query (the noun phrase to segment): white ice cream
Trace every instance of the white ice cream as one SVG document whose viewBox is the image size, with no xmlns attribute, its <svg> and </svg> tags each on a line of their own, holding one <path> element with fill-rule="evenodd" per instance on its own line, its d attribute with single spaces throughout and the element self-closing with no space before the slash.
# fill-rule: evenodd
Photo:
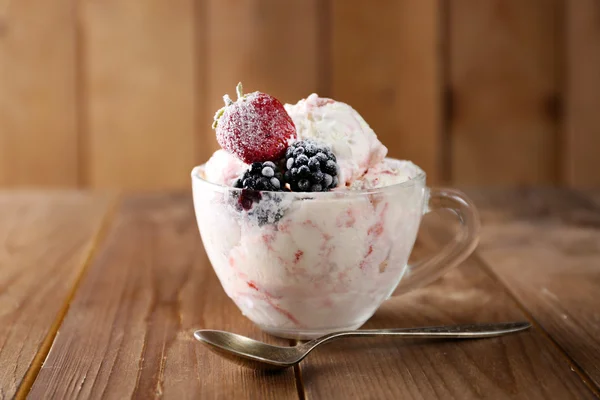
<svg viewBox="0 0 600 400">
<path fill-rule="evenodd" d="M 305 99 L 301 100 L 295 105 L 285 104 L 285 108 L 292 118 L 297 130 L 298 139 L 312 139 L 329 145 L 336 156 L 340 168 L 339 179 L 341 185 L 348 185 L 366 173 L 369 168 L 376 165 L 386 157 L 387 149 L 378 139 L 374 132 L 360 115 L 351 107 L 344 103 L 325 98 L 321 98 L 316 94 L 312 94 Z"/>
<path fill-rule="evenodd" d="M 376 165 L 370 168 L 365 175 L 351 183 L 350 188 L 354 190 L 365 190 L 379 188 L 389 186 L 411 180 L 420 175 L 423 171 L 410 161 L 390 159 L 385 159 Z"/>
<path fill-rule="evenodd" d="M 226 186 L 233 186 L 233 182 L 240 176 L 241 176 L 248 167 L 248 165 L 244 163 L 236 157 L 232 155 L 224 150 L 220 149 L 215 152 L 208 161 L 205 166 L 204 174 L 206 179 L 210 182 Z"/>
</svg>

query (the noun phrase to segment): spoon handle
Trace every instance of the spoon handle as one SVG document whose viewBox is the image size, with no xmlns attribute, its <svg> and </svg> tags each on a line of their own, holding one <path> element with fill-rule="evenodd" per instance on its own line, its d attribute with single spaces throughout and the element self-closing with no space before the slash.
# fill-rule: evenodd
<svg viewBox="0 0 600 400">
<path fill-rule="evenodd" d="M 512 322 L 508 323 L 488 324 L 477 324 L 446 326 L 411 328 L 368 330 L 359 330 L 353 331 L 335 332 L 314 340 L 305 344 L 312 347 L 327 341 L 343 337 L 348 337 L 397 336 L 401 336 L 405 338 L 415 338 L 432 339 L 436 338 L 445 339 L 471 339 L 492 337 L 521 331 L 527 329 L 531 326 L 528 322 Z"/>
<path fill-rule="evenodd" d="M 416 338 L 480 338 L 496 336 L 521 331 L 530 327 L 529 322 L 512 322 L 508 323 L 488 324 L 476 324 L 432 327 L 410 328 L 354 331 L 354 333 L 363 333 L 367 335 L 392 335 Z"/>
</svg>

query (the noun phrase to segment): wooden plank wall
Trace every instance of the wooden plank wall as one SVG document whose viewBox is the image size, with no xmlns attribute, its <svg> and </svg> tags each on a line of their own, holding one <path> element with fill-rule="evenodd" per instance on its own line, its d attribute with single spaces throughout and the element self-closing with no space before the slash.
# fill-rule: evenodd
<svg viewBox="0 0 600 400">
<path fill-rule="evenodd" d="M 174 0 L 167 2 L 160 0 L 130 1 L 107 0 L 79 2 L 80 42 L 79 65 L 83 90 L 82 100 L 83 106 L 80 110 L 82 142 L 82 183 L 94 187 L 110 187 L 116 184 L 129 188 L 166 187 L 179 187 L 189 184 L 189 168 L 194 163 L 195 115 L 198 110 L 195 103 L 195 39 L 193 0 Z"/>
<path fill-rule="evenodd" d="M 448 132 L 451 138 L 451 178 L 463 184 L 485 184 L 489 182 L 504 184 L 553 183 L 556 179 L 557 134 L 561 121 L 557 103 L 560 99 L 559 65 L 561 48 L 557 45 L 559 27 L 558 0 L 489 0 L 485 1 L 451 0 L 449 11 L 449 88 L 452 104 L 452 114 L 449 119 Z"/>
<path fill-rule="evenodd" d="M 600 4 L 595 0 L 568 1 L 564 0 L 378 0 L 376 5 L 358 0 L 178 0 L 167 3 L 155 0 L 141 2 L 59 0 L 49 5 L 39 0 L 4 0 L 0 2 L 0 187 L 33 186 L 112 188 L 164 188 L 189 186 L 189 169 L 206 159 L 217 146 L 209 123 L 225 92 L 233 93 L 236 82 L 242 79 L 248 90 L 264 90 L 289 103 L 314 92 L 350 103 L 367 119 L 395 157 L 411 159 L 427 170 L 431 184 L 492 185 L 552 184 L 582 187 L 600 185 L 600 79 Z"/>
<path fill-rule="evenodd" d="M 600 186 L 600 158 L 597 153 L 600 148 L 600 2 L 592 0 L 567 1 L 566 16 L 566 42 L 567 46 L 566 87 L 565 96 L 566 102 L 565 139 L 563 143 L 565 147 L 563 170 L 563 176 L 564 182 L 571 186 Z"/>
<path fill-rule="evenodd" d="M 443 178 L 441 120 L 442 116 L 441 89 L 441 24 L 439 0 L 383 0 L 378 8 L 361 0 L 332 0 L 331 37 L 330 96 L 351 105 L 360 112 L 377 133 L 383 143 L 389 147 L 391 156 L 413 160 L 427 171 L 430 181 L 437 182 Z"/>
<path fill-rule="evenodd" d="M 215 111 L 223 106 L 223 95 L 227 93 L 235 99 L 235 87 L 239 81 L 243 81 L 246 92 L 260 90 L 271 94 L 284 102 L 293 103 L 314 91 L 319 91 L 319 57 L 321 53 L 319 38 L 319 18 L 321 0 L 205 0 L 206 4 L 204 22 L 206 28 L 203 32 L 207 47 L 205 52 L 206 84 L 204 118 L 200 133 L 204 138 L 204 144 L 211 150 L 204 153 L 202 160 L 208 158 L 213 151 L 218 148 L 211 126 Z"/>
<path fill-rule="evenodd" d="M 75 16 L 72 9 L 72 0 L 59 0 L 52 2 L 41 0 L 0 2 L 0 186 L 15 186 L 26 185 L 72 187 L 78 184 L 78 136 L 76 118 L 76 84 L 75 75 L 76 33 Z"/>
</svg>

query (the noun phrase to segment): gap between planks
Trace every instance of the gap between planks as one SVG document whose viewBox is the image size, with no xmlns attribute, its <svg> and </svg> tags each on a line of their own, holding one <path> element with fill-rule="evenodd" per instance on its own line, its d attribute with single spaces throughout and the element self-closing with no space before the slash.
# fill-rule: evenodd
<svg viewBox="0 0 600 400">
<path fill-rule="evenodd" d="M 440 10 L 438 17 L 438 23 L 440 27 L 438 33 L 438 49 L 440 61 L 440 66 L 438 70 L 440 87 L 439 92 L 439 100 L 441 103 L 441 116 L 438 128 L 438 137 L 440 141 L 441 149 L 437 167 L 438 167 L 439 180 L 444 183 L 452 182 L 453 177 L 452 152 L 452 139 L 450 135 L 450 123 L 453 116 L 453 99 L 450 75 L 450 45 L 451 41 L 450 16 L 449 12 L 450 8 L 449 0 L 440 0 L 439 4 Z"/>
<path fill-rule="evenodd" d="M 333 97 L 332 90 L 332 80 L 331 76 L 333 67 L 333 55 L 332 51 L 333 45 L 332 41 L 333 33 L 333 29 L 331 25 L 332 15 L 332 0 L 321 0 L 317 6 L 318 11 L 317 18 L 317 28 L 319 31 L 318 38 L 322 38 L 317 42 L 317 89 L 321 96 L 326 97 Z"/>
<path fill-rule="evenodd" d="M 300 368 L 299 363 L 293 366 L 296 386 L 299 400 L 306 400 L 306 396 L 304 384 L 302 377 L 302 373 Z M 290 342 L 290 346 L 295 346 L 299 345 L 302 341 L 291 339 Z"/>
<path fill-rule="evenodd" d="M 75 62 L 75 109 L 76 113 L 75 118 L 75 122 L 77 138 L 77 159 L 78 163 L 77 184 L 79 188 L 85 188 L 89 186 L 90 168 L 88 155 L 89 145 L 89 95 L 85 77 L 85 71 L 88 64 L 85 55 L 84 21 L 83 19 L 81 2 L 77 1 L 74 6 L 75 10 L 74 32 L 75 34 L 74 64 Z"/>
<path fill-rule="evenodd" d="M 15 395 L 15 400 L 25 400 L 31 389 L 51 349 L 60 328 L 69 310 L 72 301 L 86 273 L 108 232 L 122 198 L 122 195 L 117 195 L 112 201 L 101 223 L 99 228 L 93 238 L 87 255 L 83 261 L 81 269 L 70 290 L 66 297 L 63 305 L 59 310 L 56 317 L 25 375 Z"/>
<path fill-rule="evenodd" d="M 532 313 L 526 308 L 524 304 L 519 301 L 517 297 L 494 271 L 492 267 L 480 256 L 478 251 L 475 251 L 471 256 L 482 268 L 483 272 L 489 276 L 494 282 L 504 289 L 508 296 L 516 305 L 529 321 L 534 329 L 538 330 L 544 338 L 545 338 L 557 349 L 559 353 L 563 355 L 565 360 L 571 369 L 571 370 L 575 372 L 587 387 L 596 397 L 600 398 L 600 389 L 594 384 L 592 379 L 578 363 L 568 355 L 568 353 L 552 337 L 534 317 Z"/>
<path fill-rule="evenodd" d="M 210 135 L 205 135 L 203 127 L 206 125 L 210 126 L 212 120 L 207 120 L 208 116 L 205 111 L 208 103 L 208 94 L 207 87 L 209 80 L 206 63 L 204 63 L 208 56 L 208 30 L 207 23 L 208 17 L 207 13 L 208 5 L 206 1 L 195 1 L 193 4 L 193 11 L 196 21 L 193 25 L 194 35 L 194 60 L 197 64 L 194 74 L 194 84 L 195 90 L 193 102 L 196 107 L 193 114 L 194 122 L 194 133 L 192 143 L 194 147 L 194 165 L 198 165 L 206 162 L 211 155 L 210 152 L 211 145 L 210 140 Z"/>
</svg>

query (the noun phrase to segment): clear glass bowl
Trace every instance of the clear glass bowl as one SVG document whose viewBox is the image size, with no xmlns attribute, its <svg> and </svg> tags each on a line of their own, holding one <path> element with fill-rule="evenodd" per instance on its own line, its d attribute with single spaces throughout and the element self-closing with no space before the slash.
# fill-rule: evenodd
<svg viewBox="0 0 600 400">
<path fill-rule="evenodd" d="M 321 193 L 272 192 L 254 192 L 213 184 L 203 178 L 204 165 L 192 171 L 194 205 L 199 228 L 205 249 L 224 290 L 246 316 L 263 330 L 275 336 L 304 339 L 313 338 L 333 331 L 357 329 L 371 317 L 377 309 L 394 291 L 401 280 L 408 280 L 401 288 L 406 291 L 435 279 L 441 272 L 463 260 L 475 247 L 479 225 L 476 211 L 463 194 L 450 190 L 431 190 L 425 187 L 425 176 L 423 172 L 403 183 L 367 191 L 336 191 Z M 408 259 L 415 241 L 423 213 L 432 208 L 450 208 L 456 212 L 465 228 L 441 253 L 415 266 L 408 267 Z"/>
</svg>

